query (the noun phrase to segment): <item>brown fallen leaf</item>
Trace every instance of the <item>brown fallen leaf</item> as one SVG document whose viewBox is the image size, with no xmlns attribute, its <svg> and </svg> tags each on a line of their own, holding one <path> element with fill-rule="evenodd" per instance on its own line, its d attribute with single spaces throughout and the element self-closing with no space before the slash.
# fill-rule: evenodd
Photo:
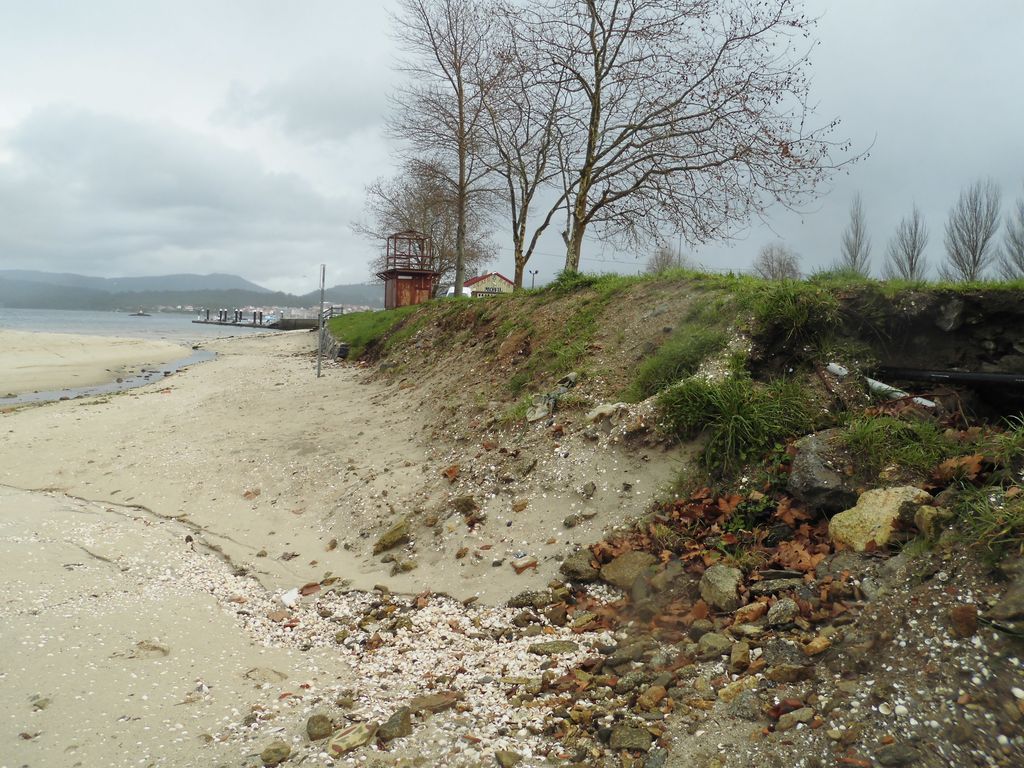
<svg viewBox="0 0 1024 768">
<path fill-rule="evenodd" d="M 261 495 L 261 489 L 251 489 L 245 491 L 242 495 L 244 499 L 248 500 L 252 500 L 256 498 Z"/>
<path fill-rule="evenodd" d="M 306 584 L 301 587 L 299 591 L 302 596 L 308 596 L 317 592 L 321 590 L 321 585 L 315 582 L 311 582 Z"/>
</svg>

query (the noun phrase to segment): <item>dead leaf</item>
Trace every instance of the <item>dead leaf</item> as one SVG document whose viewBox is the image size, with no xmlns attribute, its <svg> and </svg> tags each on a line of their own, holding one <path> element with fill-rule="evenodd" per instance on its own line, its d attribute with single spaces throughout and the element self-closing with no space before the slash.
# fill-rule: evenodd
<svg viewBox="0 0 1024 768">
<path fill-rule="evenodd" d="M 299 591 L 302 596 L 308 596 L 316 593 L 321 590 L 321 585 L 315 582 L 311 582 L 306 584 L 301 587 Z"/>
<path fill-rule="evenodd" d="M 252 500 L 256 498 L 261 495 L 261 489 L 251 489 L 245 491 L 242 496 L 246 500 Z"/>
<path fill-rule="evenodd" d="M 940 479 L 947 482 L 956 479 L 963 479 L 974 480 L 982 471 L 982 464 L 985 457 L 981 454 L 974 454 L 965 456 L 955 457 L 942 462 L 935 472 Z"/>
<path fill-rule="evenodd" d="M 825 558 L 825 554 L 813 554 L 800 542 L 791 540 L 780 542 L 777 548 L 776 560 L 781 566 L 808 573 L 814 570 Z"/>
</svg>

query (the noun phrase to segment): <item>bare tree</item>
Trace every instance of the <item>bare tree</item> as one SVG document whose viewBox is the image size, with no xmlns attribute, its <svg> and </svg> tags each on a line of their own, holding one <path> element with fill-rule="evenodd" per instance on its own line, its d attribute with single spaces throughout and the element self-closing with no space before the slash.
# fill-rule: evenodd
<svg viewBox="0 0 1024 768">
<path fill-rule="evenodd" d="M 442 170 L 427 163 L 406 162 L 398 176 L 374 181 L 366 188 L 365 219 L 352 223 L 352 230 L 381 245 L 389 235 L 402 231 L 415 230 L 431 236 L 443 282 L 451 282 L 456 268 L 456 239 L 458 224 L 456 204 L 450 184 L 445 180 Z M 474 214 L 473 208 L 467 210 L 464 264 L 467 270 L 479 269 L 494 257 L 494 245 L 489 241 L 487 222 Z M 382 250 L 371 262 L 373 272 L 383 269 L 385 256 Z"/>
<path fill-rule="evenodd" d="M 666 246 L 658 246 L 648 260 L 646 265 L 645 272 L 652 274 L 662 274 L 673 269 L 689 269 L 693 268 L 692 262 L 680 252 L 672 249 Z"/>
<path fill-rule="evenodd" d="M 800 280 L 800 268 L 798 255 L 781 243 L 768 243 L 761 248 L 753 264 L 754 271 L 762 278 L 768 280 Z"/>
<path fill-rule="evenodd" d="M 919 209 L 915 204 L 909 218 L 902 219 L 888 244 L 884 269 L 884 278 L 891 280 L 900 279 L 910 281 L 923 281 L 926 275 L 926 262 L 923 253 L 929 239 L 927 228 Z"/>
<path fill-rule="evenodd" d="M 527 11 L 517 33 L 522 43 L 537 51 L 545 82 L 561 84 L 569 107 L 558 123 L 560 176 L 567 207 L 565 270 L 578 271 L 585 234 L 593 227 L 600 235 L 644 243 L 669 230 L 695 243 L 730 235 L 738 225 L 776 203 L 794 207 L 809 199 L 815 186 L 836 168 L 829 156 L 838 145 L 827 140 L 836 122 L 817 128 L 808 128 L 808 57 L 801 47 L 811 22 L 788 0 L 590 0 L 537 0 Z"/>
<path fill-rule="evenodd" d="M 948 262 L 940 267 L 940 275 L 944 280 L 969 282 L 979 280 L 998 255 L 994 240 L 999 224 L 1001 192 L 992 180 L 977 182 L 961 192 L 957 202 L 951 211 L 946 225 L 944 239 Z"/>
<path fill-rule="evenodd" d="M 1018 199 L 1015 211 L 1007 217 L 1003 251 L 1000 258 L 999 267 L 1001 276 L 1007 280 L 1013 280 L 1024 279 L 1024 196 Z"/>
<path fill-rule="evenodd" d="M 389 131 L 404 143 L 413 162 L 423 161 L 440 170 L 442 179 L 451 187 L 456 216 L 454 288 L 461 296 L 465 275 L 467 222 L 471 205 L 480 212 L 493 202 L 493 192 L 484 182 L 489 170 L 478 158 L 477 150 L 486 129 L 487 119 L 484 100 L 496 77 L 495 61 L 491 49 L 493 14 L 473 0 L 398 0 L 398 13 L 393 16 L 395 36 L 405 56 L 400 68 L 408 75 L 408 81 L 395 95 Z"/>
<path fill-rule="evenodd" d="M 549 225 L 555 213 L 564 200 L 564 193 L 550 205 L 538 224 L 530 232 L 530 213 L 538 195 L 557 175 L 556 151 L 557 127 L 563 105 L 562 90 L 559 81 L 549 82 L 542 76 L 543 69 L 536 59 L 536 51 L 522 44 L 514 34 L 522 15 L 517 5 L 502 6 L 494 36 L 501 41 L 494 46 L 502 74 L 490 89 L 484 101 L 489 119 L 489 140 L 484 146 L 483 154 L 485 161 L 504 182 L 504 201 L 507 207 L 513 243 L 514 287 L 522 288 L 524 270 L 535 250 L 540 237 Z"/>
<path fill-rule="evenodd" d="M 867 233 L 866 224 L 861 195 L 858 193 L 854 198 L 850 210 L 850 220 L 841 238 L 841 254 L 836 266 L 839 270 L 850 273 L 854 273 L 866 277 L 870 274 L 870 261 L 871 240 Z"/>
</svg>

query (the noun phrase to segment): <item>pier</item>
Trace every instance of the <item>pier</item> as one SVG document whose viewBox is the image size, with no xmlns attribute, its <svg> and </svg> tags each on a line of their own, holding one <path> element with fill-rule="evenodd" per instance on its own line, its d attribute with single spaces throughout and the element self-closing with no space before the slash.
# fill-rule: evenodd
<svg viewBox="0 0 1024 768">
<path fill-rule="evenodd" d="M 240 310 L 227 310 L 221 309 L 213 316 L 211 310 L 205 310 L 205 314 L 191 322 L 195 324 L 203 324 L 223 326 L 235 326 L 253 328 L 264 328 L 270 330 L 311 330 L 319 327 L 319 322 L 317 318 L 279 318 L 270 323 L 265 322 L 263 311 L 255 311 L 249 314 Z M 324 313 L 325 321 L 336 314 L 341 313 L 332 307 Z"/>
</svg>

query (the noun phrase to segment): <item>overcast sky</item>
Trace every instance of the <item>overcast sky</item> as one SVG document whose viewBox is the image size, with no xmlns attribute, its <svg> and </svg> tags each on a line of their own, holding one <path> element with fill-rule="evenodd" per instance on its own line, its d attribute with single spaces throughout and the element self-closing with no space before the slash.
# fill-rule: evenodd
<svg viewBox="0 0 1024 768">
<path fill-rule="evenodd" d="M 395 55 L 385 4 L 351 0 L 305 0 L 296 4 L 269 0 L 0 0 L 0 268 L 39 269 L 102 276 L 232 272 L 274 289 L 303 293 L 316 285 L 319 263 L 327 263 L 329 284 L 365 281 L 375 246 L 350 232 L 350 223 L 361 216 L 365 184 L 395 170 L 395 152 L 384 135 Z M 878 273 L 886 240 L 916 201 L 931 228 L 930 260 L 941 258 L 941 227 L 960 189 L 978 178 L 993 178 L 1004 190 L 1004 209 L 1024 192 L 1023 1 L 995 0 L 973 5 L 953 0 L 808 0 L 807 11 L 820 16 L 812 80 L 820 122 L 841 117 L 840 133 L 861 150 L 874 143 L 870 156 L 839 177 L 806 212 L 773 211 L 769 227 L 756 221 L 736 242 L 683 249 L 710 269 L 746 269 L 763 243 L 780 239 L 800 254 L 805 272 L 834 262 L 852 195 L 862 193 Z M 647 256 L 591 242 L 580 267 L 588 271 L 637 271 Z M 532 266 L 546 282 L 560 269 L 564 256 L 557 233 L 551 232 Z M 499 256 L 490 268 L 512 275 L 511 250 L 498 229 Z"/>
</svg>

